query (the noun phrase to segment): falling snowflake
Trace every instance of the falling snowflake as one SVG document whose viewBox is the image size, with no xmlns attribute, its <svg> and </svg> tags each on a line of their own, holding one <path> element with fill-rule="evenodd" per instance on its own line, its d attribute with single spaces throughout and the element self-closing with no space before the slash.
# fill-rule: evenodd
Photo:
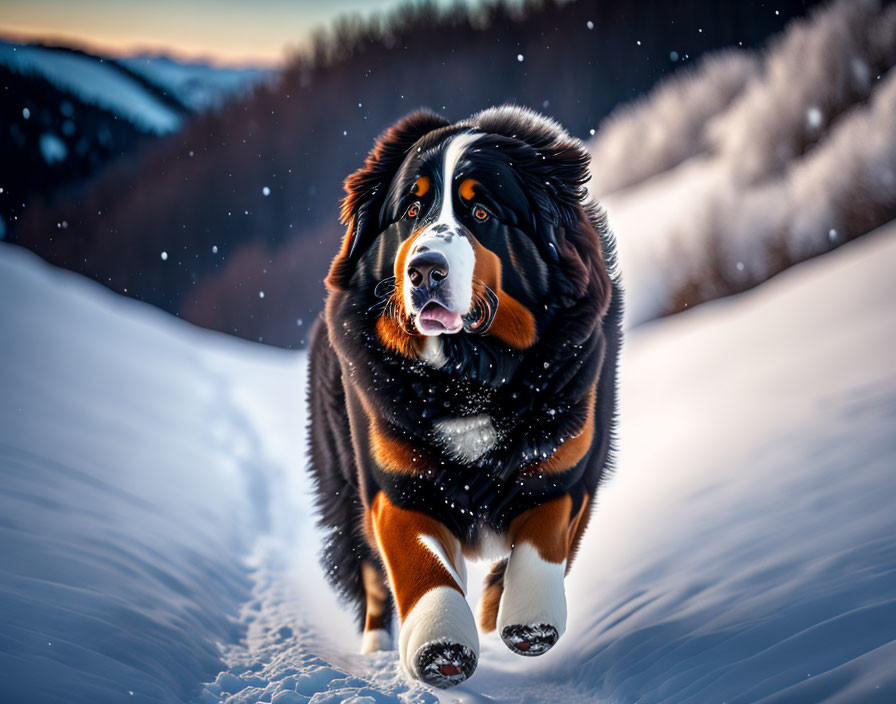
<svg viewBox="0 0 896 704">
<path fill-rule="evenodd" d="M 524 61 L 524 57 L 523 54 L 518 54 L 517 56 L 517 60 L 518 62 L 522 62 Z"/>
<path fill-rule="evenodd" d="M 271 191 L 269 187 L 265 185 L 262 189 L 262 195 L 266 197 L 270 195 Z"/>
<path fill-rule="evenodd" d="M 162 251 L 160 256 L 162 261 L 167 261 L 168 257 L 168 255 L 167 251 Z"/>
<path fill-rule="evenodd" d="M 823 112 L 816 106 L 811 106 L 806 113 L 806 121 L 809 128 L 814 130 L 819 128 L 821 126 L 823 119 Z"/>
</svg>

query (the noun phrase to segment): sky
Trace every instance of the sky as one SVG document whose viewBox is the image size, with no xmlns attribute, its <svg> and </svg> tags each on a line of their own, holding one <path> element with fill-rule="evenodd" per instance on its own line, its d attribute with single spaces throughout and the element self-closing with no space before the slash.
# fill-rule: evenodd
<svg viewBox="0 0 896 704">
<path fill-rule="evenodd" d="M 212 59 L 219 63 L 276 64 L 284 57 L 284 47 L 301 45 L 312 29 L 326 24 L 339 14 L 350 12 L 370 13 L 389 9 L 401 4 L 399 0 L 0 0 L 0 36 L 21 40 L 41 40 L 83 45 L 113 54 L 130 54 L 137 50 L 164 51 L 185 58 Z"/>
</svg>

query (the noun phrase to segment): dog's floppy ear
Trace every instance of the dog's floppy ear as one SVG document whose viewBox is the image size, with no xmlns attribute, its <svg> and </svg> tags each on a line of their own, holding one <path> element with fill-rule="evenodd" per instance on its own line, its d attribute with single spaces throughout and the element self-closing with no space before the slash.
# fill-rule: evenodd
<svg viewBox="0 0 896 704">
<path fill-rule="evenodd" d="M 555 262 L 559 260 L 564 244 L 560 239 L 564 231 L 579 226 L 579 210 L 587 195 L 585 185 L 590 177 L 588 169 L 590 156 L 582 141 L 572 137 L 556 122 L 527 108 L 510 104 L 485 110 L 471 118 L 471 122 L 484 132 L 504 137 L 507 141 L 500 151 L 513 162 L 518 176 L 523 183 L 531 203 L 532 228 L 546 256 Z"/>
<path fill-rule="evenodd" d="M 604 249 L 606 243 L 611 241 L 605 211 L 586 198 L 574 208 L 574 216 L 569 224 L 559 227 L 561 234 L 557 237 L 560 253 L 557 264 L 560 274 L 554 278 L 560 298 L 569 305 L 586 300 L 598 318 L 602 318 L 610 304 L 612 289 L 609 270 L 616 267 L 615 252 L 612 248 L 608 251 Z"/>
<path fill-rule="evenodd" d="M 347 286 L 357 259 L 377 236 L 380 225 L 380 214 L 390 183 L 413 145 L 422 137 L 432 131 L 450 124 L 448 120 L 427 110 L 418 110 L 402 119 L 379 136 L 361 168 L 347 178 L 344 185 L 346 194 L 341 204 L 340 222 L 348 227 L 340 250 L 333 261 L 325 284 L 329 290 L 343 290 Z"/>
<path fill-rule="evenodd" d="M 583 142 L 570 136 L 558 123 L 526 108 L 510 105 L 489 109 L 473 117 L 472 122 L 485 132 L 501 135 L 512 141 L 500 150 L 513 161 L 518 176 L 524 184 L 531 203 L 531 228 L 545 256 L 555 264 L 551 281 L 555 293 L 563 306 L 572 306 L 587 300 L 599 315 L 603 315 L 609 303 L 611 288 L 607 267 L 602 249 L 607 227 L 605 214 L 590 203 L 585 185 L 589 179 L 590 156 Z"/>
</svg>

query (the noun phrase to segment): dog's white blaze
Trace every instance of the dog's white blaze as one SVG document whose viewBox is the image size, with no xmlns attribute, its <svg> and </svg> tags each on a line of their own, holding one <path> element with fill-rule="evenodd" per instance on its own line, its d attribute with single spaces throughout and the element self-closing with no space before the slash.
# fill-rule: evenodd
<svg viewBox="0 0 896 704">
<path fill-rule="evenodd" d="M 466 566 L 458 549 L 454 559 L 450 559 L 444 549 L 443 545 L 433 536 L 423 534 L 418 536 L 419 542 L 427 548 L 439 561 L 455 582 L 463 591 L 466 595 Z"/>
<path fill-rule="evenodd" d="M 390 649 L 392 644 L 391 635 L 384 629 L 372 629 L 363 633 L 360 654 L 366 654 Z"/>
<path fill-rule="evenodd" d="M 402 623 L 399 635 L 399 659 L 402 665 L 411 675 L 419 678 L 420 674 L 416 669 L 415 656 L 423 646 L 436 642 L 461 644 L 471 649 L 477 659 L 479 655 L 479 646 L 478 633 L 472 612 L 465 598 L 453 587 L 441 586 L 430 590 L 420 598 Z"/>
<path fill-rule="evenodd" d="M 497 441 L 497 433 L 489 416 L 485 414 L 480 415 L 445 419 L 434 424 L 434 429 L 444 447 L 453 458 L 459 461 L 466 462 L 477 460 L 492 448 Z"/>
<path fill-rule="evenodd" d="M 443 223 L 455 226 L 459 224 L 453 215 L 453 182 L 457 165 L 468 147 L 480 138 L 481 134 L 468 132 L 457 135 L 451 138 L 446 147 L 443 158 L 443 178 L 442 201 L 437 223 Z"/>
<path fill-rule="evenodd" d="M 504 590 L 500 601 L 497 624 L 499 634 L 506 626 L 546 624 L 555 627 L 559 637 L 565 631 L 567 614 L 564 580 L 566 561 L 554 563 L 543 560 L 534 546 L 524 542 L 513 547 L 504 578 Z"/>
<path fill-rule="evenodd" d="M 475 265 L 475 253 L 469 241 L 459 234 L 464 227 L 456 218 L 453 211 L 454 179 L 457 166 L 468 147 L 483 135 L 475 133 L 464 133 L 450 138 L 443 155 L 443 185 L 439 213 L 435 222 L 427 227 L 415 243 L 409 255 L 408 260 L 424 248 L 442 253 L 448 261 L 449 271 L 445 284 L 450 292 L 450 307 L 462 315 L 468 313 L 471 307 L 473 295 L 473 273 Z M 412 309 L 411 284 L 405 276 L 402 293 L 407 311 Z M 438 335 L 442 333 L 422 331 L 424 335 Z"/>
</svg>

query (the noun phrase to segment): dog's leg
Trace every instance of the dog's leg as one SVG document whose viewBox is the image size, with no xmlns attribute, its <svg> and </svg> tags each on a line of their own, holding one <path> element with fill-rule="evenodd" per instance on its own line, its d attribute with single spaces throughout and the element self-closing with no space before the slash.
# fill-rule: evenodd
<svg viewBox="0 0 896 704">
<path fill-rule="evenodd" d="M 411 675 L 431 685 L 442 688 L 452 686 L 468 678 L 476 668 L 479 652 L 478 636 L 472 613 L 464 597 L 466 575 L 459 542 L 444 525 L 420 512 L 402 509 L 391 503 L 383 493 L 378 493 L 370 508 L 371 524 L 378 548 L 386 566 L 392 591 L 401 621 L 399 637 L 399 657 L 403 665 Z"/>
<path fill-rule="evenodd" d="M 390 649 L 391 645 L 391 639 L 388 622 L 389 614 L 389 596 L 384 578 L 380 569 L 368 560 L 364 560 L 361 564 L 362 577 L 366 598 L 365 622 L 361 648 L 361 654 Z"/>
<path fill-rule="evenodd" d="M 504 586 L 497 617 L 498 630 L 504 642 L 513 652 L 528 656 L 542 655 L 553 646 L 565 630 L 567 613 L 564 580 L 570 541 L 571 499 L 568 495 L 528 510 L 512 522 L 510 528 L 512 549 L 504 576 Z"/>
</svg>

